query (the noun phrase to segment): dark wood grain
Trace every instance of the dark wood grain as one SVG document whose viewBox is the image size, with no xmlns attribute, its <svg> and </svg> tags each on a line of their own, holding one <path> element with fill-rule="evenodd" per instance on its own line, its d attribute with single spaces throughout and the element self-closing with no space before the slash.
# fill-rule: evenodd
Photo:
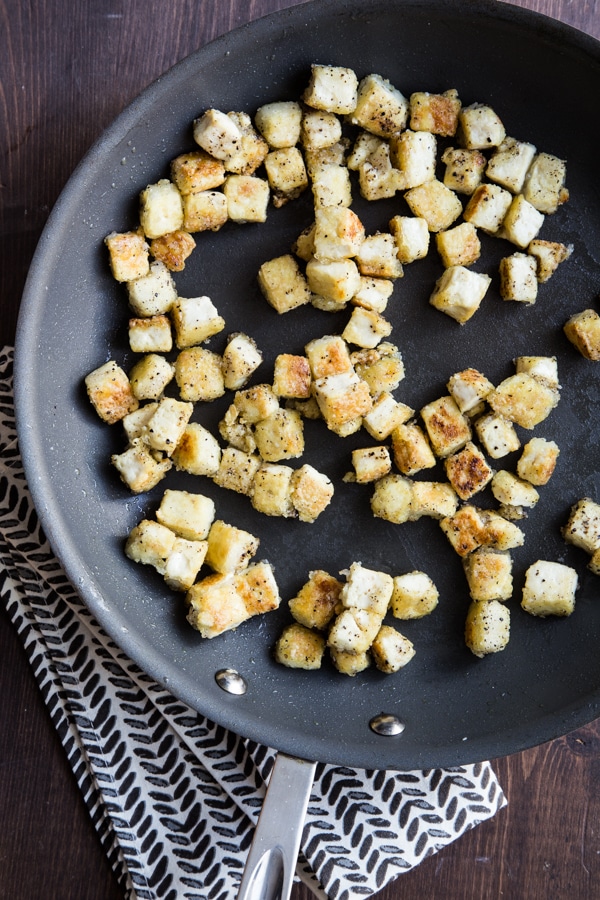
<svg viewBox="0 0 600 900">
<path fill-rule="evenodd" d="M 80 157 L 113 118 L 139 91 L 178 60 L 217 35 L 268 12 L 293 5 L 289 0 L 129 0 L 92 0 L 78 4 L 58 0 L 4 0 L 0 10 L 0 344 L 13 343 L 20 296 L 32 254 L 51 207 Z M 600 722 L 565 737 L 493 764 L 510 802 L 507 808 L 376 895 L 383 900 L 442 897 L 446 900 L 478 900 L 483 897 L 517 900 L 586 900 L 600 895 Z M 3 610 L 0 623 L 0 900 L 68 900 L 119 900 L 123 895 L 107 863 L 17 637 Z M 557 18 L 600 39 L 600 17 L 595 3 L 566 0 L 523 0 L 518 4 Z M 309 900 L 311 894 L 301 886 L 294 888 L 293 900 Z"/>
</svg>

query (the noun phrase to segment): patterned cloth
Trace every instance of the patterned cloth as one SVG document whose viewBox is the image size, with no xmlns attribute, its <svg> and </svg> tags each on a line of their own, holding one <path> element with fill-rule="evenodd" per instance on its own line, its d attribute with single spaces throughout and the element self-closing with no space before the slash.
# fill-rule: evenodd
<svg viewBox="0 0 600 900">
<path fill-rule="evenodd" d="M 12 350 L 5 348 L 0 354 L 0 595 L 26 647 L 31 665 L 100 838 L 126 898 L 155 900 L 230 900 L 235 895 L 275 757 L 274 751 L 234 735 L 195 712 L 142 672 L 106 636 L 77 596 L 44 537 L 29 495 L 17 444 L 12 397 Z M 408 772 L 360 771 L 340 766 L 318 765 L 304 830 L 297 873 L 318 897 L 339 900 L 369 896 L 480 822 L 493 816 L 506 802 L 489 763 L 446 769 Z"/>
</svg>

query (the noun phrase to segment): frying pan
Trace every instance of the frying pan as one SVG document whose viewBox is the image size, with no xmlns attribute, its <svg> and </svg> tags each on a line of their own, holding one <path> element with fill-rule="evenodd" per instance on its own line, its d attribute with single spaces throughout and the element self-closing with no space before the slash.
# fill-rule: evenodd
<svg viewBox="0 0 600 900">
<path fill-rule="evenodd" d="M 277 748 L 284 756 L 368 768 L 407 769 L 457 765 L 515 752 L 562 734 L 594 719 L 600 712 L 600 609 L 597 580 L 587 570 L 583 553 L 565 544 L 559 531 L 573 502 L 583 496 L 600 497 L 597 402 L 600 372 L 567 342 L 561 327 L 571 314 L 595 304 L 600 280 L 600 180 L 597 176 L 600 123 L 591 104 L 600 89 L 600 55 L 597 42 L 563 25 L 508 5 L 484 2 L 316 0 L 253 22 L 200 49 L 144 91 L 113 123 L 77 168 L 54 208 L 34 258 L 24 294 L 16 344 L 16 398 L 20 444 L 32 494 L 48 537 L 81 596 L 104 629 L 143 669 L 202 714 L 247 737 Z M 482 100 L 498 111 L 510 134 L 567 160 L 570 201 L 544 223 L 541 236 L 573 245 L 573 255 L 542 288 L 533 307 L 500 301 L 496 266 L 513 247 L 489 238 L 476 268 L 493 274 L 492 284 L 480 311 L 463 327 L 432 308 L 427 299 L 442 267 L 435 254 L 406 268 L 387 311 L 407 370 L 396 396 L 416 409 L 444 393 L 451 373 L 473 365 L 497 383 L 511 373 L 518 355 L 555 355 L 563 392 L 560 405 L 534 433 L 556 441 L 561 449 L 557 470 L 524 527 L 526 544 L 515 551 L 511 641 L 504 652 L 479 660 L 464 647 L 463 628 L 468 599 L 461 564 L 435 522 L 425 519 L 398 527 L 370 515 L 368 486 L 342 483 L 354 448 L 368 443 L 365 433 L 336 439 L 318 422 L 306 422 L 306 460 L 331 477 L 336 486 L 334 501 L 313 525 L 261 516 L 240 496 L 180 473 L 169 477 L 168 486 L 206 493 L 215 499 L 218 516 L 260 536 L 260 557 L 272 561 L 283 599 L 292 597 L 314 568 L 340 573 L 354 561 L 393 574 L 422 568 L 440 588 L 440 603 L 433 616 L 401 626 L 418 651 L 409 666 L 393 677 L 369 670 L 356 678 L 342 677 L 326 664 L 320 672 L 293 672 L 273 662 L 272 645 L 289 615 L 285 606 L 213 641 L 204 641 L 187 625 L 181 597 L 168 593 L 158 575 L 125 559 L 122 544 L 132 526 L 155 511 L 166 483 L 144 496 L 130 496 L 107 461 L 125 447 L 120 427 L 102 425 L 85 398 L 83 376 L 110 357 L 129 369 L 135 360 L 128 348 L 126 297 L 109 273 L 103 239 L 107 233 L 136 227 L 138 191 L 167 174 L 170 159 L 192 147 L 191 123 L 206 107 L 252 111 L 267 101 L 300 97 L 312 62 L 351 66 L 359 76 L 378 71 L 403 91 L 457 89 L 464 104 Z M 181 296 L 210 295 L 228 325 L 209 345 L 218 353 L 229 331 L 247 331 L 265 353 L 255 381 L 268 381 L 277 352 L 300 352 L 311 337 L 341 332 L 348 315 L 303 309 L 279 316 L 261 298 L 255 276 L 262 261 L 285 252 L 312 217 L 310 196 L 271 211 L 265 225 L 225 226 L 220 232 L 199 235 L 197 249 L 176 279 Z M 575 613 L 566 620 L 537 620 L 520 611 L 518 600 L 526 566 L 540 557 L 575 566 L 581 576 Z M 370 233 L 386 229 L 390 217 L 406 210 L 399 198 L 354 206 Z M 223 692 L 214 675 L 225 668 L 241 673 L 249 689 L 242 695 Z M 381 712 L 398 717 L 405 729 L 394 736 L 376 734 L 368 723 Z M 231 398 L 196 409 L 194 418 L 214 430 Z"/>
</svg>

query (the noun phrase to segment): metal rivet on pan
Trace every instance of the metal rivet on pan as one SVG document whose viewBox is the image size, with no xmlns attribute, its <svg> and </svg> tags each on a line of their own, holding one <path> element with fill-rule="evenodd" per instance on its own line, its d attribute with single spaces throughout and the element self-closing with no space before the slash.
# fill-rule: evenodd
<svg viewBox="0 0 600 900">
<path fill-rule="evenodd" d="M 370 720 L 370 727 L 376 734 L 384 736 L 395 736 L 401 734 L 405 728 L 405 724 L 396 716 L 391 714 L 381 713 Z"/>
<path fill-rule="evenodd" d="M 238 695 L 242 695 L 246 693 L 248 685 L 245 679 L 236 670 L 229 668 L 218 670 L 215 674 L 215 678 L 219 686 L 225 691 L 231 694 Z"/>
</svg>

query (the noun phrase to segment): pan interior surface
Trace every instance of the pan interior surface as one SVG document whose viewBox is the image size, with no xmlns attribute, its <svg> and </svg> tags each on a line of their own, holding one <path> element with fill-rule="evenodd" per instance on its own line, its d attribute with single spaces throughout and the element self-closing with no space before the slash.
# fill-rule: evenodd
<svg viewBox="0 0 600 900">
<path fill-rule="evenodd" d="M 148 88 L 113 124 L 78 167 L 57 203 L 39 245 L 27 283 L 17 337 L 16 394 L 20 442 L 30 486 L 44 528 L 73 583 L 103 628 L 142 668 L 201 713 L 247 737 L 303 758 L 367 768 L 411 769 L 460 764 L 508 754 L 572 730 L 600 714 L 600 607 L 597 577 L 587 571 L 585 554 L 564 543 L 560 530 L 574 501 L 585 496 L 600 498 L 598 401 L 600 372 L 568 343 L 561 328 L 572 314 L 596 304 L 600 279 L 600 181 L 597 176 L 600 123 L 588 108 L 600 89 L 600 55 L 596 43 L 566 27 L 500 3 L 336 2 L 317 0 L 256 21 L 197 51 Z M 557 442 L 561 451 L 557 471 L 523 526 L 526 544 L 515 550 L 511 639 L 504 652 L 478 660 L 464 646 L 463 629 L 469 599 L 461 562 L 433 519 L 397 526 L 372 517 L 369 486 L 343 483 L 353 449 L 370 442 L 365 432 L 341 440 L 324 433 L 323 423 L 306 421 L 306 461 L 327 474 L 337 487 L 334 501 L 313 525 L 259 515 L 243 497 L 182 473 L 170 474 L 167 486 L 204 493 L 216 499 L 218 517 L 260 536 L 259 558 L 272 562 L 284 602 L 295 594 L 313 569 L 341 573 L 354 562 L 395 575 L 414 570 L 426 570 L 440 590 L 440 606 L 426 619 L 395 624 L 416 646 L 415 660 L 393 677 L 371 670 L 346 679 L 327 664 L 318 672 L 291 671 L 273 662 L 272 646 L 289 615 L 286 607 L 211 641 L 204 641 L 187 625 L 181 596 L 168 592 L 157 573 L 126 560 L 122 545 L 132 526 L 156 510 L 166 482 L 148 494 L 133 497 L 119 481 L 108 460 L 125 447 L 119 426 L 103 426 L 86 399 L 83 377 L 111 357 L 128 370 L 136 359 L 127 346 L 127 295 L 109 274 L 103 237 L 137 226 L 137 195 L 147 184 L 168 176 L 170 159 L 192 148 L 191 123 L 207 107 L 250 112 L 273 100 L 299 98 L 314 62 L 351 67 L 360 78 L 375 71 L 404 92 L 457 90 L 464 105 L 485 101 L 501 116 L 508 133 L 566 161 L 570 201 L 545 221 L 540 237 L 573 245 L 572 256 L 541 289 L 535 305 L 502 302 L 498 291 L 497 264 L 513 247 L 498 239 L 487 239 L 478 269 L 494 275 L 484 306 L 464 327 L 430 307 L 428 299 L 442 266 L 433 250 L 424 261 L 406 267 L 387 311 L 407 370 L 396 397 L 416 409 L 445 393 L 449 376 L 466 367 L 480 368 L 495 385 L 514 371 L 513 359 L 522 355 L 557 356 L 561 388 L 561 403 L 533 433 Z M 265 225 L 232 226 L 198 235 L 196 250 L 176 280 L 180 296 L 209 295 L 228 325 L 208 346 L 219 353 L 230 331 L 247 331 L 265 354 L 255 381 L 269 380 L 274 357 L 281 352 L 300 353 L 311 338 L 341 332 L 349 314 L 300 309 L 279 317 L 263 300 L 255 279 L 262 262 L 286 252 L 314 215 L 307 195 L 269 214 Z M 580 576 L 575 613 L 567 619 L 534 619 L 518 607 L 525 569 L 538 558 L 574 565 Z M 391 216 L 407 211 L 401 197 L 365 204 L 356 193 L 355 209 L 370 233 L 386 229 Z M 223 693 L 213 677 L 223 667 L 238 670 L 249 684 L 243 697 Z M 399 716 L 406 728 L 396 737 L 377 737 L 368 722 L 382 712 Z M 196 411 L 194 418 L 214 431 L 232 395 Z M 430 479 L 443 480 L 441 465 Z"/>
</svg>

